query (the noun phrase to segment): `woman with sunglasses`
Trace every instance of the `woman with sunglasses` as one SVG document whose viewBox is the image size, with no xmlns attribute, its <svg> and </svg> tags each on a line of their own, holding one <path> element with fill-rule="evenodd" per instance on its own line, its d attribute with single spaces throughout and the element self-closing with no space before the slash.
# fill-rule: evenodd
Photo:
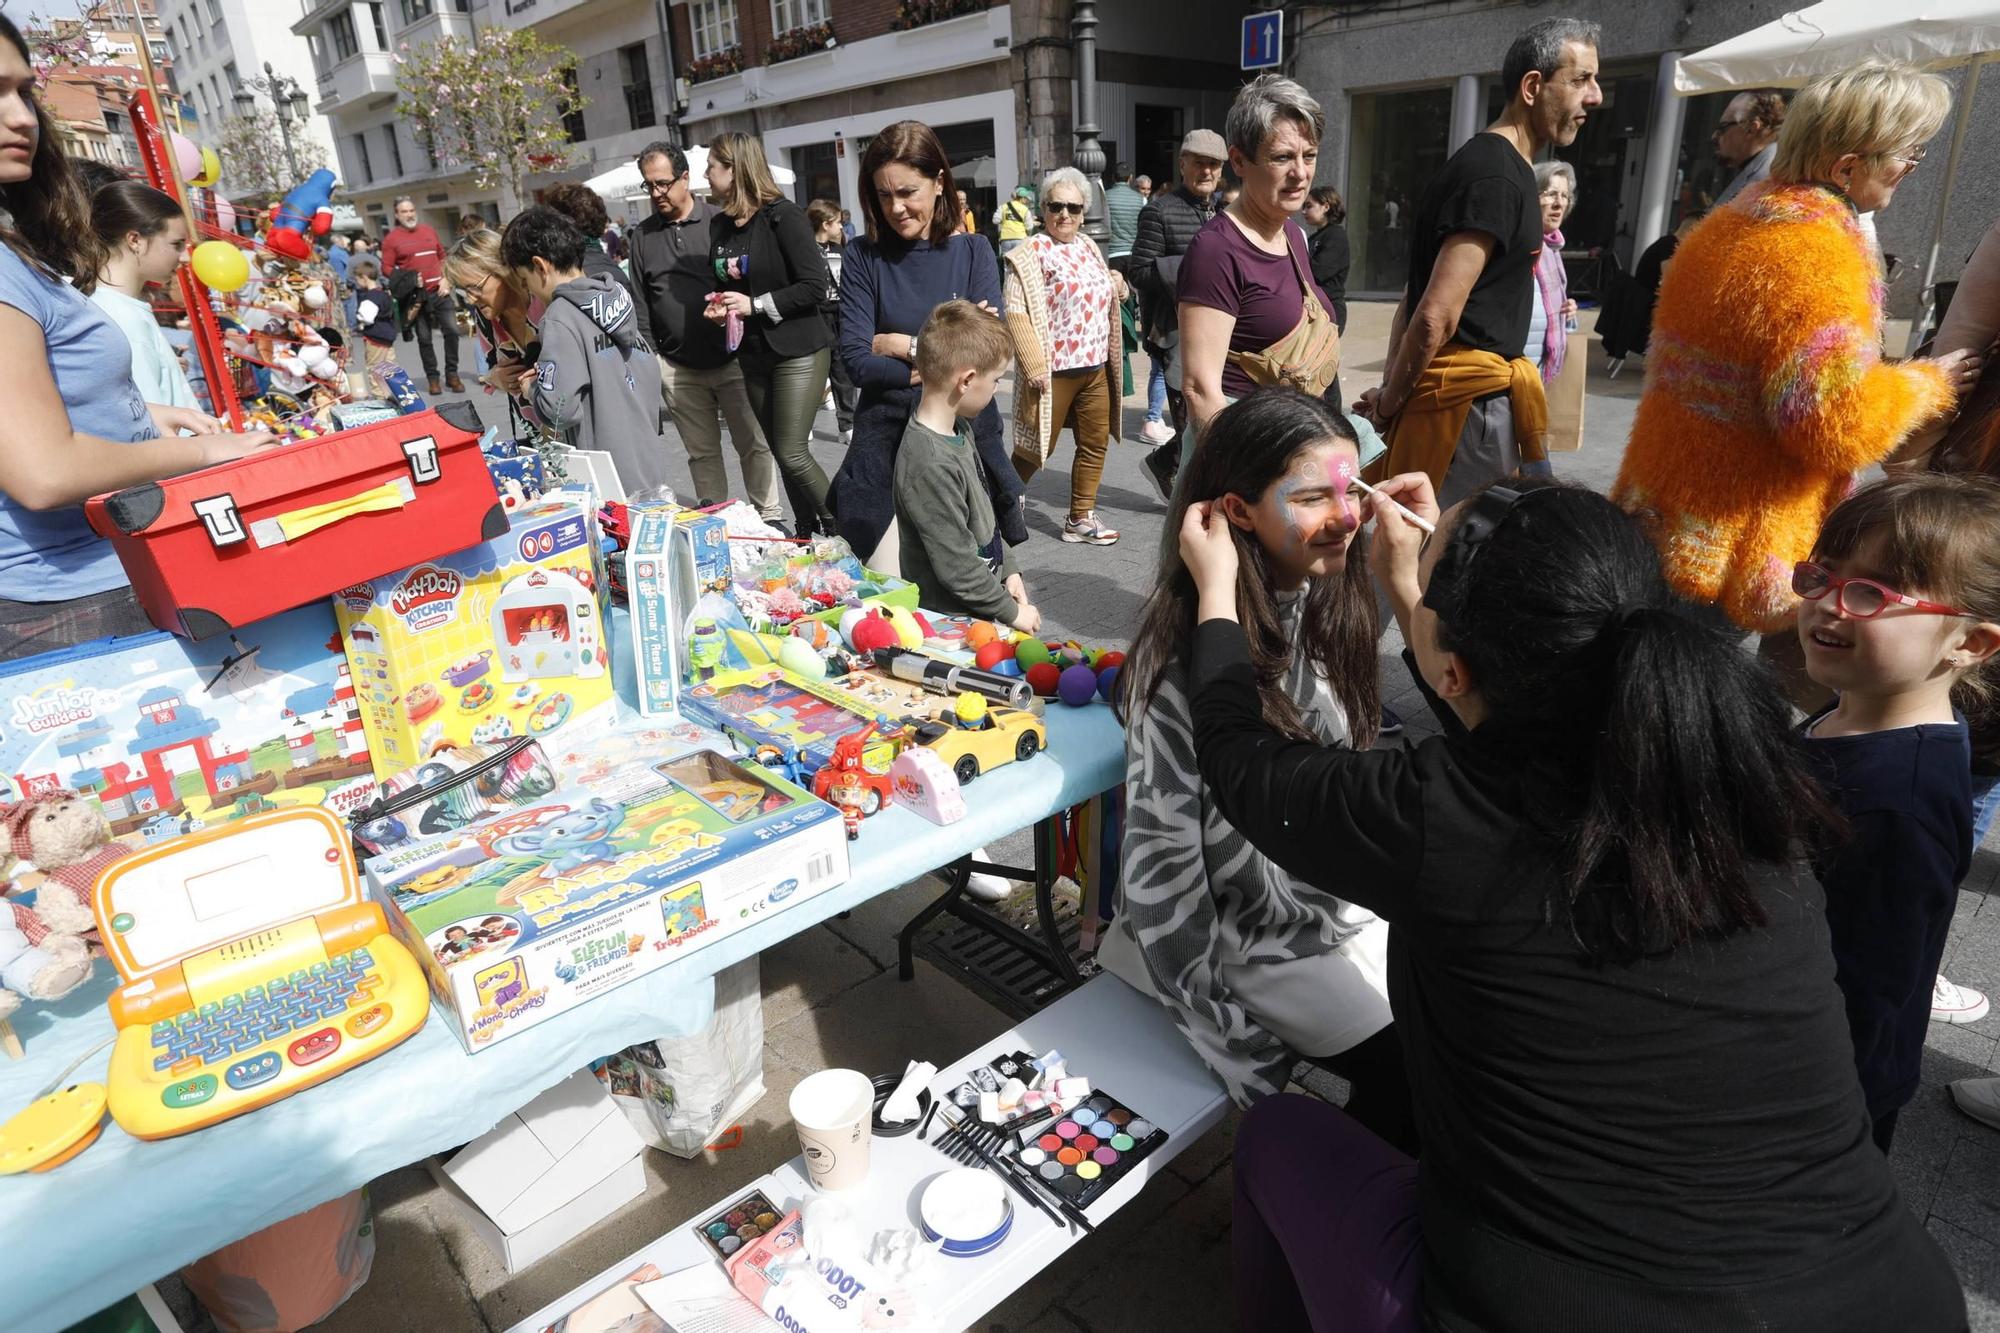
<svg viewBox="0 0 2000 1333">
<path fill-rule="evenodd" d="M 1860 218 L 1888 206 L 1950 110 L 1950 88 L 1942 78 L 1907 65 L 1873 61 L 1812 81 L 1798 95 L 1785 117 L 1768 181 L 1751 186 L 1706 219 L 1678 248 L 1661 284 L 1647 349 L 1648 377 L 1613 497 L 1652 523 L 1671 584 L 1688 601 L 1714 606 L 1717 621 L 1767 635 L 1763 648 L 1790 673 L 1787 685 L 1802 702 L 1814 697 L 1799 673 L 1790 569 L 1806 556 L 1827 515 L 1857 474 L 1887 458 L 1915 429 L 1945 413 L 1978 380 L 1979 352 L 1897 363 L 1883 360 L 1882 264 Z"/>
<path fill-rule="evenodd" d="M 1644 530 L 1602 495 L 1534 478 L 1492 486 L 1440 516 L 1427 477 L 1393 477 L 1381 489 L 1437 528 L 1429 537 L 1378 499 L 1371 561 L 1445 734 L 1410 749 L 1345 750 L 1292 739 L 1265 719 L 1237 602 L 1238 551 L 1221 504 L 1190 505 L 1178 537 L 1198 598 L 1189 672 L 1196 762 L 1205 790 L 1234 829 L 1306 886 L 1368 908 L 1390 922 L 1389 990 L 1409 1072 L 1424 1155 L 1413 1163 L 1327 1103 L 1286 1094 L 1247 1111 L 1236 1143 L 1235 1284 L 1242 1327 L 1543 1333 L 1560 1329 L 1943 1333 L 1965 1327 L 1964 1297 L 1944 1255 L 1903 1200 L 1869 1130 L 1833 970 L 1821 893 L 1800 855 L 1831 815 L 1771 680 L 1752 658 L 1678 609 Z"/>
<path fill-rule="evenodd" d="M 1004 305 L 1017 359 L 1013 446 L 1014 466 L 1024 485 L 1046 464 L 1064 427 L 1072 429 L 1076 443 L 1067 516 L 1060 535 L 1065 542 L 1110 545 L 1120 534 L 1097 517 L 1095 506 L 1108 446 L 1118 435 L 1119 406 L 1122 402 L 1120 309 L 1127 292 L 1124 276 L 1112 271 L 1097 244 L 1081 230 L 1090 187 L 1080 171 L 1065 166 L 1048 174 L 1040 188 L 1045 228 L 1002 257 Z"/>
<path fill-rule="evenodd" d="M 1880 482 L 1853 495 L 1832 513 L 1809 560 L 1796 564 L 1791 586 L 1802 599 L 1798 633 L 1810 677 L 1839 696 L 1837 704 L 1805 723 L 1804 735 L 1846 817 L 1849 835 L 1817 855 L 1836 965 L 1875 1143 L 1888 1153 L 1900 1108 L 1916 1094 L 1934 987 L 1958 893 L 1975 849 L 1970 740 L 1965 714 L 1990 705 L 1997 685 L 1994 653 L 2000 649 L 2000 485 L 1943 474 L 1920 474 Z"/>
</svg>

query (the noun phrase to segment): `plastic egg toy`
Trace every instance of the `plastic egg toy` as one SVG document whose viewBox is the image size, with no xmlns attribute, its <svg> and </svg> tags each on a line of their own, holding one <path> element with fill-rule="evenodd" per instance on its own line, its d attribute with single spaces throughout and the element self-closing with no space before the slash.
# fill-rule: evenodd
<svg viewBox="0 0 2000 1333">
<path fill-rule="evenodd" d="M 975 651 L 991 643 L 995 642 L 998 636 L 994 627 L 990 622 L 975 620 L 968 625 L 964 635 L 964 642 L 966 647 Z"/>
<path fill-rule="evenodd" d="M 1097 693 L 1107 703 L 1114 702 L 1117 681 L 1121 673 L 1123 663 L 1115 663 L 1099 670 L 1097 674 Z"/>
<path fill-rule="evenodd" d="M 1014 645 L 993 639 L 979 646 L 976 650 L 974 660 L 977 667 L 988 671 L 996 670 L 999 664 L 1013 661 L 1015 656 Z"/>
<path fill-rule="evenodd" d="M 1065 667 L 1086 664 L 1089 660 L 1087 651 L 1079 644 L 1074 641 L 1068 641 L 1057 647 L 1051 654 L 1052 660 Z"/>
<path fill-rule="evenodd" d="M 1031 688 L 1036 695 L 1046 698 L 1056 696 L 1060 680 L 1060 671 L 1053 663 L 1044 661 L 1027 668 L 1025 674 Z"/>
<path fill-rule="evenodd" d="M 1025 637 L 1015 647 L 1015 657 L 1025 672 L 1038 664 L 1049 663 L 1053 660 L 1046 644 L 1032 637 Z"/>
<path fill-rule="evenodd" d="M 834 646 L 834 631 L 825 622 L 810 618 L 805 618 L 794 622 L 790 629 L 790 634 L 804 642 L 817 653 L 825 651 Z"/>
<path fill-rule="evenodd" d="M 1079 663 L 1063 669 L 1059 677 L 1056 693 L 1063 703 L 1073 707 L 1085 706 L 1091 702 L 1097 691 L 1098 682 L 1096 674 L 1089 666 Z"/>
<path fill-rule="evenodd" d="M 777 654 L 779 666 L 785 671 L 806 680 L 823 680 L 826 673 L 825 663 L 803 638 L 786 636 Z"/>
</svg>

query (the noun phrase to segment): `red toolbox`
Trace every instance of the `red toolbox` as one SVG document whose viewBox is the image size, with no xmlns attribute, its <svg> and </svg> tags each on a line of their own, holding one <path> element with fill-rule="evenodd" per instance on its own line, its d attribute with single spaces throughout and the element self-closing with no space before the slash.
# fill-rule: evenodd
<svg viewBox="0 0 2000 1333">
<path fill-rule="evenodd" d="M 252 457 L 90 499 L 85 512 L 94 530 L 111 541 L 148 616 L 160 628 L 191 638 L 206 638 L 330 594 L 346 586 L 502 536 L 510 526 L 478 444 L 482 426 L 470 403 L 459 402 L 256 454 Z"/>
</svg>

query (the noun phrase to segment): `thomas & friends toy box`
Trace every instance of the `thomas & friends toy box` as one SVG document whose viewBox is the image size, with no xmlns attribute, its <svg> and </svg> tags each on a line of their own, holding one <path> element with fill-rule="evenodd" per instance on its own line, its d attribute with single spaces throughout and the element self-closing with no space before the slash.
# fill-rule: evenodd
<svg viewBox="0 0 2000 1333">
<path fill-rule="evenodd" d="M 160 632 L 102 640 L 0 666 L 0 786 L 10 803 L 68 787 L 96 801 L 120 840 L 137 847 L 275 808 L 320 804 L 341 819 L 364 807 L 377 792 L 357 695 L 329 607 L 318 601 L 207 640 L 192 641 Z"/>
<path fill-rule="evenodd" d="M 565 725 L 583 730 L 608 724 L 614 710 L 603 572 L 592 508 L 585 499 L 552 498 L 515 512 L 505 537 L 341 590 L 333 606 L 353 674 L 377 774 L 385 778 L 420 763 L 441 749 L 546 733 Z"/>
<path fill-rule="evenodd" d="M 366 863 L 370 886 L 428 975 L 439 1008 L 472 1053 L 844 882 L 848 874 L 846 839 L 840 814 L 794 785 L 704 747 L 687 749 L 642 768 L 617 763 L 594 785 L 570 786 L 536 804 L 392 851 Z"/>
</svg>

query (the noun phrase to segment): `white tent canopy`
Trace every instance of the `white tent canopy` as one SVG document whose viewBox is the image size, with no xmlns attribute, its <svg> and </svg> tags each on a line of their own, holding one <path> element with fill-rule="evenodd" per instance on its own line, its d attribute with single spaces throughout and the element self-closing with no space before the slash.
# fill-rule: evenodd
<svg viewBox="0 0 2000 1333">
<path fill-rule="evenodd" d="M 644 193 L 643 181 L 637 163 L 628 161 L 585 182 L 588 187 L 603 197 L 621 199 L 629 198 Z M 685 149 L 690 177 L 690 188 L 698 195 L 705 195 L 708 189 L 705 177 L 707 149 L 698 146 Z M 796 174 L 788 168 L 773 164 L 771 169 L 774 182 L 781 187 L 795 184 Z"/>
<path fill-rule="evenodd" d="M 1990 0 L 1823 0 L 1677 61 L 1675 89 L 1685 95 L 1767 86 L 1795 87 L 1821 74 L 1835 72 L 1872 57 L 1898 60 L 1936 68 L 1964 64 L 1980 55 L 2000 48 L 2000 4 Z"/>
<path fill-rule="evenodd" d="M 1970 66 L 1957 98 L 1945 179 L 1923 275 L 1921 316 L 1912 327 L 1913 345 L 1928 321 L 1940 246 L 1981 67 L 2000 46 L 2000 0 L 1824 0 L 1676 61 L 1675 91 L 1687 95 L 1769 86 L 1796 86 L 1871 58 L 1900 60 L 1935 69 Z"/>
</svg>

